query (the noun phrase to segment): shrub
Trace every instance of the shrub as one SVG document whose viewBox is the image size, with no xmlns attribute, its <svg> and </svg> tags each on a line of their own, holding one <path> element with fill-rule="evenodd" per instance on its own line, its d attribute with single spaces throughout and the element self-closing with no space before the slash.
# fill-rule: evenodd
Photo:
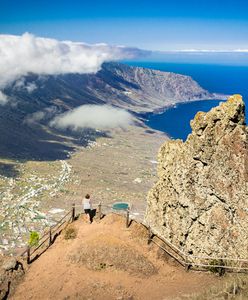
<svg viewBox="0 0 248 300">
<path fill-rule="evenodd" d="M 29 243 L 28 241 L 29 246 L 37 246 L 40 238 L 38 232 L 34 231 L 32 231 L 30 232 Z"/>
<path fill-rule="evenodd" d="M 73 227 L 70 227 L 66 228 L 65 232 L 64 237 L 66 240 L 73 239 L 75 239 L 77 235 L 76 229 Z"/>
<path fill-rule="evenodd" d="M 99 269 L 105 269 L 107 267 L 106 263 L 100 263 L 99 265 Z"/>
<path fill-rule="evenodd" d="M 223 260 L 219 260 L 213 259 L 214 260 L 210 261 L 210 266 L 208 267 L 209 271 L 213 273 L 217 273 L 221 276 L 224 275 L 225 271 L 225 269 L 221 267 L 217 267 L 216 265 L 223 266 L 225 265 Z"/>
</svg>

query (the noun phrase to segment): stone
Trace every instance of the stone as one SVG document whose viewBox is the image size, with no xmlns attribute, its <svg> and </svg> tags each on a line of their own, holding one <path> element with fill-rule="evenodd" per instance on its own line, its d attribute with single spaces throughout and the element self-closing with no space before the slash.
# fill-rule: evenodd
<svg viewBox="0 0 248 300">
<path fill-rule="evenodd" d="M 132 181 L 135 183 L 141 183 L 142 181 L 142 179 L 141 178 L 137 178 Z"/>
<path fill-rule="evenodd" d="M 10 257 L 12 258 L 8 258 L 2 265 L 1 268 L 6 271 L 13 270 L 16 268 L 17 264 L 17 260 L 14 257 Z"/>
<path fill-rule="evenodd" d="M 1 274 L 0 275 L 0 285 L 4 283 L 6 278 L 6 277 L 5 273 Z"/>
<path fill-rule="evenodd" d="M 223 257 L 242 258 L 248 258 L 248 157 L 248 129 L 245 123 L 245 105 L 240 95 L 232 95 L 227 101 L 212 109 L 208 113 L 198 112 L 191 122 L 192 133 L 188 137 L 186 141 L 179 140 L 169 141 L 163 144 L 158 155 L 158 181 L 148 194 L 145 222 L 150 225 L 153 231 L 169 241 L 187 254 Z"/>
</svg>

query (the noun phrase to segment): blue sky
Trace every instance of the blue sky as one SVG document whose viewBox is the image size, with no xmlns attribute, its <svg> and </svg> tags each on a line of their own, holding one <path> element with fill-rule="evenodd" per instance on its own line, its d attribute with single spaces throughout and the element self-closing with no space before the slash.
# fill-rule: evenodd
<svg viewBox="0 0 248 300">
<path fill-rule="evenodd" d="M 66 1 L 62 0 L 22 1 L 0 0 L 0 34 L 21 34 L 25 32 L 29 32 L 39 36 L 56 38 L 62 40 L 82 41 L 88 43 L 95 43 L 104 42 L 109 44 L 130 46 L 153 50 L 168 51 L 197 49 L 202 50 L 232 51 L 236 49 L 248 50 L 248 1 L 242 0 L 204 0 L 184 0 L 140 1 L 134 0 L 96 1 Z M 236 61 L 242 59 L 248 55 L 232 53 L 231 57 Z M 197 54 L 191 53 L 191 59 Z M 185 57 L 185 53 L 180 55 Z M 214 57 L 213 52 L 210 57 Z M 215 56 L 220 57 L 220 53 Z"/>
</svg>

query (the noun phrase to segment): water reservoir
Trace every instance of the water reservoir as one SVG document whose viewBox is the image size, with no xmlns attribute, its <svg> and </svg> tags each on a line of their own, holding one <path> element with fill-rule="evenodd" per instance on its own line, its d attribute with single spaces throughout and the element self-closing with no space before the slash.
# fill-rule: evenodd
<svg viewBox="0 0 248 300">
<path fill-rule="evenodd" d="M 117 202 L 113 204 L 112 208 L 115 210 L 127 210 L 129 206 L 129 204 L 124 202 Z"/>
</svg>

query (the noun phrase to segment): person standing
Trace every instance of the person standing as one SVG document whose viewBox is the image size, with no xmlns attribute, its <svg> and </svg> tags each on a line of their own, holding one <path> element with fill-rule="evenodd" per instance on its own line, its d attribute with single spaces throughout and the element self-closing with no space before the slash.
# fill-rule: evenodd
<svg viewBox="0 0 248 300">
<path fill-rule="evenodd" d="M 86 194 L 85 197 L 82 202 L 83 208 L 85 213 L 88 217 L 88 222 L 91 223 L 92 223 L 91 213 L 92 207 L 92 202 L 89 194 Z"/>
</svg>

